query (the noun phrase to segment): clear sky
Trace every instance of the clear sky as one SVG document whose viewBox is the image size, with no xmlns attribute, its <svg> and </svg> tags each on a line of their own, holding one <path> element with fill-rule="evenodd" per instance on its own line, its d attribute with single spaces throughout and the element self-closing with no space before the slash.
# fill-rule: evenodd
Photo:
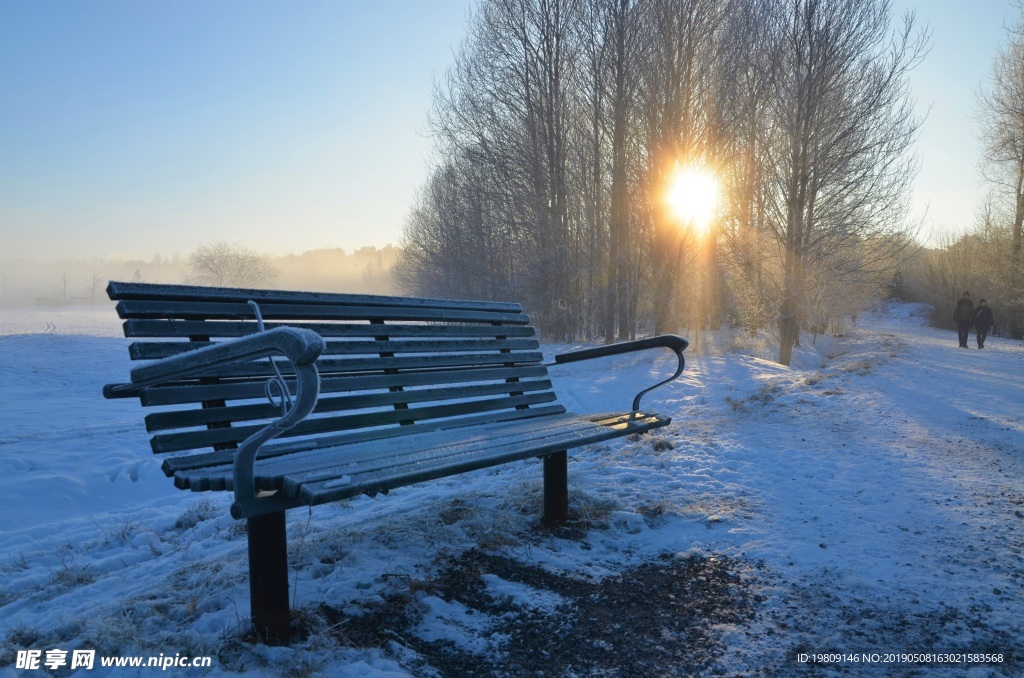
<svg viewBox="0 0 1024 678">
<path fill-rule="evenodd" d="M 916 181 L 914 211 L 918 214 L 926 214 L 924 239 L 938 232 L 963 230 L 974 222 L 975 211 L 985 195 L 978 170 L 981 151 L 977 135 L 977 93 L 980 87 L 988 87 L 997 50 L 1007 39 L 1006 26 L 1014 24 L 1019 13 L 1010 0 L 894 0 L 894 12 L 899 15 L 908 10 L 914 11 L 919 24 L 928 26 L 932 32 L 932 50 L 912 75 L 911 86 L 921 115 L 927 114 L 917 147 L 921 170 Z"/>
<path fill-rule="evenodd" d="M 424 182 L 430 143 L 425 135 L 434 77 L 442 77 L 463 34 L 469 0 L 236 0 L 114 1 L 0 0 L 0 259 L 16 256 L 80 256 L 185 254 L 204 242 L 222 238 L 277 254 L 319 248 L 395 244 L 416 189 Z"/>
<path fill-rule="evenodd" d="M 317 248 L 396 244 L 416 190 L 424 183 L 431 144 L 425 133 L 434 79 L 443 75 L 463 34 L 470 0 L 178 0 L 174 2 L 0 0 L 0 259 L 23 257 L 43 259 L 186 254 L 200 244 L 221 238 L 280 255 Z M 1005 39 L 1004 23 L 1013 17 L 1010 0 L 896 0 L 897 13 L 911 7 L 933 30 L 933 50 L 914 75 L 912 84 L 922 112 L 931 107 L 918 148 L 923 167 L 916 187 L 915 206 L 920 213 L 927 204 L 929 228 L 961 228 L 970 223 L 981 194 L 977 170 L 978 148 L 973 120 L 975 92 L 988 77 L 997 45 Z"/>
</svg>

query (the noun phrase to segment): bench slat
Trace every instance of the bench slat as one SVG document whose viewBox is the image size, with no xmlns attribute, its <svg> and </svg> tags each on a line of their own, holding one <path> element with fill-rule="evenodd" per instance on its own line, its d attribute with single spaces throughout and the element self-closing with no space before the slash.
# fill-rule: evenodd
<svg viewBox="0 0 1024 678">
<path fill-rule="evenodd" d="M 510 379 L 523 379 L 547 376 L 547 368 L 536 365 L 504 368 L 466 369 L 451 371 L 441 371 L 343 377 L 326 377 L 321 380 L 321 394 L 431 385 L 464 383 Z M 202 385 L 170 385 L 144 389 L 140 393 L 140 401 L 145 406 L 174 405 L 206 401 L 264 398 L 265 388 L 263 380 L 233 383 Z M 294 379 L 285 379 L 291 387 L 294 383 Z"/>
<path fill-rule="evenodd" d="M 313 412 L 318 413 L 334 412 L 344 410 L 358 410 L 398 404 L 411 404 L 545 390 L 550 390 L 552 385 L 549 380 L 509 383 L 497 383 L 452 387 L 396 391 L 380 393 L 362 393 L 358 395 L 320 398 Z M 261 403 L 187 410 L 180 410 L 152 413 L 145 417 L 147 431 L 152 432 L 177 428 L 195 427 L 217 423 L 251 421 L 278 418 L 281 413 L 280 407 L 271 404 L 265 400 Z"/>
<path fill-rule="evenodd" d="M 357 338 L 383 336 L 395 338 L 410 337 L 450 337 L 459 338 L 482 337 L 535 337 L 537 331 L 531 326 L 440 324 L 371 324 L 367 322 L 331 322 L 288 323 L 266 322 L 265 329 L 280 327 L 302 327 L 316 332 L 325 338 Z M 246 321 L 182 320 L 158 320 L 128 319 L 123 324 L 124 335 L 130 338 L 153 338 L 174 337 L 187 338 L 199 336 L 215 338 L 236 338 L 253 334 L 259 331 L 256 321 L 251 318 Z"/>
<path fill-rule="evenodd" d="M 350 415 L 306 419 L 280 437 L 288 437 L 416 421 L 458 416 L 495 410 L 516 408 L 535 404 L 552 402 L 557 398 L 551 391 L 534 394 L 463 402 L 459 403 Z M 151 440 L 151 447 L 156 454 L 219 445 L 239 443 L 262 427 L 257 424 L 234 427 L 156 435 Z"/>
<path fill-rule="evenodd" d="M 513 352 L 511 353 L 438 355 L 389 358 L 320 358 L 316 363 L 321 375 L 325 377 L 363 373 L 372 374 L 386 373 L 390 370 L 437 370 L 443 368 L 455 368 L 539 363 L 544 357 L 541 352 Z M 205 377 L 265 379 L 275 375 L 267 359 L 239 364 L 212 368 L 196 374 Z M 284 376 L 293 374 L 292 368 L 282 360 L 277 367 Z"/>
<path fill-rule="evenodd" d="M 321 357 L 336 356 L 379 355 L 383 353 L 400 354 L 443 353 L 466 351 L 482 351 L 487 352 L 529 350 L 536 351 L 540 344 L 534 339 L 490 340 L 453 340 L 443 341 L 418 340 L 414 341 L 328 341 Z M 133 360 L 146 360 L 161 359 L 211 345 L 216 342 L 175 341 L 177 342 L 134 342 L 129 347 L 130 355 Z"/>
<path fill-rule="evenodd" d="M 106 290 L 110 299 L 133 300 L 180 300 L 201 301 L 210 299 L 245 302 L 251 299 L 260 303 L 282 301 L 292 304 L 378 306 L 419 307 L 445 309 L 479 309 L 518 313 L 522 311 L 522 305 L 512 302 L 395 297 L 375 295 L 310 292 L 257 289 L 243 289 L 111 281 Z"/>
<path fill-rule="evenodd" d="M 259 305 L 264 319 L 286 320 L 386 320 L 491 323 L 519 325 L 526 325 L 530 322 L 527 315 L 520 313 L 438 308 L 428 307 L 330 305 L 292 304 L 267 301 Z M 155 301 L 143 300 L 121 300 L 117 305 L 117 312 L 121 318 L 182 319 L 196 319 L 253 320 L 254 312 L 251 306 L 244 302 L 223 302 L 172 300 Z"/>
<path fill-rule="evenodd" d="M 404 379 L 410 383 L 458 383 L 472 380 L 480 371 L 472 368 L 479 366 L 507 367 L 509 378 L 547 375 L 546 368 L 538 364 L 541 353 L 511 353 L 446 356 L 432 356 L 415 358 L 351 359 L 329 359 L 317 362 L 324 383 L 342 379 L 363 379 L 378 378 L 384 387 L 401 386 Z M 264 381 L 275 374 L 266 360 L 239 365 L 212 369 L 197 374 L 197 377 L 228 379 L 226 383 L 203 384 L 186 381 L 142 389 L 141 397 L 143 406 L 193 402 L 215 399 L 217 393 L 224 393 L 227 398 L 253 398 L 264 392 Z M 278 368 L 289 383 L 293 370 L 284 361 L 278 363 Z M 135 397 L 135 392 L 121 396 L 113 395 L 108 397 Z M 110 384 L 110 388 L 125 386 L 125 384 Z M 322 392 L 329 392 L 331 388 L 322 388 Z M 418 370 L 404 372 L 398 370 Z"/>
<path fill-rule="evenodd" d="M 452 430 L 465 427 L 553 416 L 566 413 L 562 405 L 549 405 L 520 410 L 493 412 L 460 418 L 457 422 L 449 420 L 422 422 L 417 422 L 409 426 L 361 430 L 322 436 L 316 439 L 304 439 L 275 441 L 262 447 L 259 454 L 259 461 L 329 446 L 349 445 L 357 443 L 401 438 L 407 436 L 417 436 L 427 432 L 442 430 Z M 161 465 L 165 475 L 174 477 L 177 488 L 198 490 L 189 486 L 189 479 L 196 473 L 217 473 L 211 469 L 222 467 L 229 469 L 233 459 L 233 449 L 166 457 Z M 223 485 L 215 489 L 227 489 Z"/>
</svg>

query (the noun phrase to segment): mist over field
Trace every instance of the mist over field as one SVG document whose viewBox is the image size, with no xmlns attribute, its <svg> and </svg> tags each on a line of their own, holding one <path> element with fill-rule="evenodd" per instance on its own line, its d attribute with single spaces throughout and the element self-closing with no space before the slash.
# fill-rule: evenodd
<svg viewBox="0 0 1024 678">
<path fill-rule="evenodd" d="M 189 274 L 189 257 L 176 253 L 169 257 L 157 252 L 149 259 L 111 257 L 107 258 L 47 260 L 45 253 L 39 253 L 34 259 L 0 260 L 3 283 L 0 307 L 89 305 L 106 303 L 105 287 L 109 280 L 140 281 L 155 283 L 181 283 L 187 281 Z M 382 248 L 366 247 L 351 252 L 340 248 L 315 250 L 281 256 L 269 255 L 270 262 L 277 271 L 277 277 L 269 286 L 281 289 L 298 289 L 312 291 L 378 294 L 393 293 L 390 271 L 399 254 L 398 248 L 389 245 Z"/>
</svg>

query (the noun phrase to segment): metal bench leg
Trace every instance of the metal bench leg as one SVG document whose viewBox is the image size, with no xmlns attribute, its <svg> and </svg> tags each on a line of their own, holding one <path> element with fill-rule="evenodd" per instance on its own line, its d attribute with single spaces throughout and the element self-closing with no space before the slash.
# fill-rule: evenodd
<svg viewBox="0 0 1024 678">
<path fill-rule="evenodd" d="M 251 612 L 255 633 L 263 640 L 286 640 L 290 634 L 290 615 L 288 591 L 287 547 L 285 511 L 247 518 L 250 578 Z"/>
<path fill-rule="evenodd" d="M 568 516 L 567 456 L 566 450 L 552 454 L 544 458 L 544 499 L 543 522 L 550 524 L 562 522 L 566 520 Z"/>
</svg>

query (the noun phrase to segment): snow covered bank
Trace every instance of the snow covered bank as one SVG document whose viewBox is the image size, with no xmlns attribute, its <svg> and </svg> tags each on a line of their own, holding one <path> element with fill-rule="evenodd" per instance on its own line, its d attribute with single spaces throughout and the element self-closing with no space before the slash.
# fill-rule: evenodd
<svg viewBox="0 0 1024 678">
<path fill-rule="evenodd" d="M 112 310 L 0 311 L 0 573 L 0 675 L 12 672 L 17 649 L 94 648 L 103 654 L 211 654 L 215 674 L 420 675 L 430 667 L 424 646 L 493 671 L 511 656 L 508 610 L 527 611 L 539 621 L 567 615 L 567 593 L 538 576 L 533 586 L 495 569 L 514 563 L 562 578 L 598 583 L 649 570 L 667 556 L 681 574 L 714 557 L 728 563 L 753 603 L 753 616 L 712 623 L 704 671 L 732 674 L 799 671 L 799 654 L 969 652 L 1003 654 L 1003 663 L 927 666 L 929 675 L 1020 674 L 1024 594 L 1024 345 L 993 337 L 983 350 L 957 350 L 955 334 L 923 326 L 923 308 L 905 304 L 865 318 L 848 337 L 805 339 L 791 369 L 776 365 L 762 343 L 734 335 L 705 336 L 705 353 L 690 356 L 684 379 L 645 397 L 644 407 L 674 414 L 674 425 L 641 439 L 618 441 L 571 453 L 570 492 L 578 522 L 571 530 L 538 530 L 540 464 L 524 463 L 443 481 L 288 515 L 295 602 L 308 635 L 287 648 L 252 647 L 239 636 L 248 602 L 244 533 L 227 515 L 227 498 L 175 491 L 150 453 L 138 405 L 101 399 L 101 385 L 125 377 L 129 360 Z M 667 356 L 635 356 L 556 368 L 557 388 L 569 409 L 594 412 L 626 407 L 635 392 L 672 368 Z M 406 600 L 401 618 L 415 623 L 369 644 L 343 620 Z M 579 653 L 578 673 L 598 670 L 583 658 L 632 639 L 628 627 L 609 637 L 568 637 Z M 470 553 L 482 553 L 464 588 L 484 592 L 472 599 L 437 583 Z M 666 647 L 695 642 L 696 635 L 666 631 Z M 669 605 L 666 594 L 636 601 L 655 612 Z M 876 674 L 878 666 L 836 665 L 830 668 Z M 501 601 L 505 614 L 478 601 Z"/>
</svg>

